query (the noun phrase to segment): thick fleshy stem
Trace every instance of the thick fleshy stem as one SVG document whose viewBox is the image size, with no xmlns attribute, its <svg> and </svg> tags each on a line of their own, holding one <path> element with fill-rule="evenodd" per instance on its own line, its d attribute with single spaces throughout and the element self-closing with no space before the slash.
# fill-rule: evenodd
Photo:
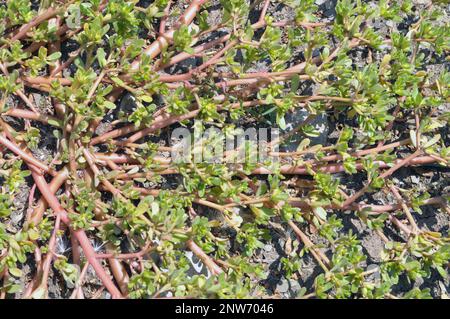
<svg viewBox="0 0 450 319">
<path fill-rule="evenodd" d="M 26 156 L 25 161 L 31 170 L 32 176 L 38 189 L 39 189 L 42 195 L 57 216 L 60 215 L 60 218 L 63 223 L 70 227 L 70 220 L 67 213 L 51 190 L 44 177 L 39 170 L 33 163 L 38 161 L 31 155 L 26 152 L 22 151 Z M 113 298 L 123 298 L 122 294 L 114 284 L 99 262 L 96 258 L 95 251 L 83 229 L 72 229 L 74 235 L 80 244 L 89 263 L 92 265 L 98 276 L 111 294 Z M 4 139 L 8 142 L 10 141 L 6 138 L 0 134 L 0 142 L 5 142 Z M 6 123 L 3 128 L 7 128 Z M 10 136 L 9 132 L 4 131 Z"/>
<path fill-rule="evenodd" d="M 422 151 L 418 150 L 404 159 L 397 161 L 395 165 L 391 167 L 380 175 L 380 178 L 384 179 L 388 177 L 394 173 L 397 170 L 404 166 L 410 165 L 415 160 L 422 154 Z M 346 208 L 347 207 L 364 194 L 368 188 L 369 188 L 370 184 L 366 184 L 365 186 L 353 195 L 345 200 L 343 204 L 342 203 L 342 208 Z M 430 160 L 431 161 L 432 158 L 435 162 L 436 161 L 435 159 L 431 157 Z M 382 167 L 381 164 L 380 167 Z"/>
<path fill-rule="evenodd" d="M 173 37 L 177 29 L 184 25 L 189 25 L 194 19 L 203 4 L 209 0 L 193 0 L 189 6 L 183 14 L 179 19 L 179 23 L 177 25 L 158 37 L 151 45 L 144 49 L 142 54 L 148 56 L 152 59 L 159 55 L 160 53 L 172 43 Z M 130 72 L 134 72 L 138 70 L 140 66 L 141 62 L 140 56 L 131 64 Z M 121 93 L 124 90 L 120 88 L 115 90 L 111 94 L 111 100 L 115 100 Z"/>
<path fill-rule="evenodd" d="M 188 240 L 186 243 L 187 247 L 204 263 L 213 275 L 217 275 L 223 272 L 223 271 L 206 253 L 192 240 Z"/>
<path fill-rule="evenodd" d="M 80 244 L 88 261 L 92 266 L 100 279 L 111 294 L 113 298 L 121 298 L 123 297 L 121 293 L 112 281 L 108 274 L 107 274 L 98 260 L 97 260 L 95 251 L 83 229 L 77 229 L 72 232 Z M 63 208 L 54 194 L 50 190 L 48 184 L 43 176 L 36 172 L 32 165 L 29 165 L 35 182 L 38 188 L 49 205 L 57 215 L 60 215 L 61 221 L 69 227 L 71 223 L 67 213 Z"/>
<path fill-rule="evenodd" d="M 33 165 L 38 169 L 42 170 L 47 173 L 48 173 L 53 176 L 54 176 L 58 173 L 52 169 L 45 164 L 44 164 L 25 152 L 19 147 L 14 143 L 10 141 L 5 137 L 1 135 L 0 136 L 0 144 L 4 145 L 6 147 L 14 153 L 19 156 L 25 161 Z"/>
</svg>

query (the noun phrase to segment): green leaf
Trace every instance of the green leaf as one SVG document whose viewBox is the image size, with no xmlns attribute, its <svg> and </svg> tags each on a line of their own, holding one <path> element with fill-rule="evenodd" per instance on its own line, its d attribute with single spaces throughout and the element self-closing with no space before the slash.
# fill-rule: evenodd
<svg viewBox="0 0 450 319">
<path fill-rule="evenodd" d="M 106 54 L 103 48 L 99 48 L 97 51 L 97 56 L 98 62 L 101 68 L 103 68 L 105 67 L 107 63 L 106 58 Z"/>
<path fill-rule="evenodd" d="M 286 124 L 284 116 L 277 116 L 277 123 L 281 129 L 284 129 L 282 130 L 286 129 Z"/>
<path fill-rule="evenodd" d="M 296 74 L 292 77 L 291 82 L 291 91 L 292 93 L 296 93 L 299 87 L 300 83 L 300 78 L 298 74 Z"/>
<path fill-rule="evenodd" d="M 49 124 L 56 127 L 61 127 L 61 123 L 57 120 L 49 119 L 48 121 L 48 125 Z"/>
<path fill-rule="evenodd" d="M 9 268 L 9 273 L 13 276 L 17 278 L 20 278 L 22 275 L 22 271 L 18 268 L 14 267 L 10 267 L 12 268 Z"/>
<path fill-rule="evenodd" d="M 21 291 L 23 289 L 21 285 L 17 284 L 14 284 L 10 286 L 7 291 L 10 294 L 14 294 Z"/>
<path fill-rule="evenodd" d="M 424 149 L 425 147 L 425 149 L 430 147 L 435 144 L 441 139 L 441 135 L 439 134 L 436 135 L 431 139 L 426 142 L 423 146 Z"/>
<path fill-rule="evenodd" d="M 108 109 L 110 110 L 114 110 L 116 107 L 116 105 L 112 102 L 108 101 L 104 101 L 103 105 Z"/>
<path fill-rule="evenodd" d="M 39 239 L 39 232 L 38 232 L 34 229 L 32 228 L 28 230 L 28 234 L 30 239 L 34 241 L 38 239 Z"/>
<path fill-rule="evenodd" d="M 145 102 L 150 103 L 154 100 L 153 99 L 151 96 L 146 95 L 143 95 L 139 96 L 139 98 L 140 99 Z"/>
<path fill-rule="evenodd" d="M 318 207 L 314 208 L 315 213 L 323 220 L 327 220 L 327 213 L 325 209 L 321 207 Z"/>
<path fill-rule="evenodd" d="M 299 144 L 296 150 L 298 152 L 300 152 L 306 149 L 310 144 L 311 140 L 307 138 L 306 138 L 302 140 Z"/>
<path fill-rule="evenodd" d="M 56 52 L 52 53 L 52 54 L 48 56 L 46 60 L 50 62 L 56 61 L 56 60 L 60 59 L 62 55 L 61 52 Z"/>
<path fill-rule="evenodd" d="M 46 294 L 46 289 L 44 287 L 40 287 L 36 289 L 33 293 L 31 297 L 34 299 L 44 299 Z"/>
<path fill-rule="evenodd" d="M 47 56 L 47 48 L 45 46 L 41 46 L 39 49 L 38 54 L 38 56 L 41 61 L 45 61 Z"/>
</svg>

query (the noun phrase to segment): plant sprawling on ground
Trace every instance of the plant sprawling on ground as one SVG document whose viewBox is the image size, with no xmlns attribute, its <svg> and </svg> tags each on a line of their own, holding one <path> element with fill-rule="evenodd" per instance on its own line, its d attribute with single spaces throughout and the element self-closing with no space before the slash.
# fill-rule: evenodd
<svg viewBox="0 0 450 319">
<path fill-rule="evenodd" d="M 301 280 L 307 259 L 317 267 L 311 280 L 302 279 L 296 298 L 430 298 L 431 290 L 417 286 L 399 291 L 400 282 L 438 278 L 446 283 L 450 256 L 448 188 L 445 182 L 414 187 L 404 183 L 414 169 L 437 176 L 449 171 L 450 149 L 447 130 L 450 74 L 445 67 L 433 73 L 428 66 L 448 63 L 449 33 L 446 1 L 389 1 L 338 0 L 328 14 L 319 0 L 140 1 L 136 0 L 9 0 L 0 2 L 0 238 L 0 298 L 97 298 L 105 296 L 135 298 L 182 297 L 214 298 L 281 297 L 270 283 L 274 277 Z M 175 127 L 194 127 L 200 130 L 214 127 L 231 133 L 241 126 L 276 127 L 283 133 L 266 147 L 277 162 L 251 161 L 252 153 L 243 163 L 179 161 L 172 158 L 167 132 Z M 383 242 L 378 261 L 373 268 L 360 235 L 368 231 Z M 260 252 L 277 237 L 283 239 L 275 269 L 263 265 Z M 437 232 L 419 221 L 424 209 L 448 223 Z M 321 133 L 313 123 L 323 117 L 335 125 L 334 134 L 317 143 Z M 356 233 L 344 225 L 345 216 L 358 217 L 363 229 Z M 189 253 L 198 258 L 208 272 L 192 274 Z M 301 139 L 295 150 L 280 151 L 270 147 L 292 145 L 293 136 Z M 292 127 L 289 118 L 306 111 L 307 118 Z M 210 136 L 203 142 L 216 147 L 219 142 Z"/>
</svg>

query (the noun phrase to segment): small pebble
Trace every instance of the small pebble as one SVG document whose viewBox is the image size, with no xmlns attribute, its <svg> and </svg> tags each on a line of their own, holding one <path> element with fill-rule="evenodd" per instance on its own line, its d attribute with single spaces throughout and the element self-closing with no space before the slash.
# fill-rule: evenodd
<svg viewBox="0 0 450 319">
<path fill-rule="evenodd" d="M 414 176 L 409 177 L 411 178 L 411 182 L 415 184 L 417 184 L 421 181 L 420 180 L 417 176 L 412 175 Z"/>
<path fill-rule="evenodd" d="M 289 287 L 289 282 L 285 279 L 283 279 L 280 284 L 277 285 L 277 291 L 281 293 L 286 293 L 288 291 Z"/>
</svg>

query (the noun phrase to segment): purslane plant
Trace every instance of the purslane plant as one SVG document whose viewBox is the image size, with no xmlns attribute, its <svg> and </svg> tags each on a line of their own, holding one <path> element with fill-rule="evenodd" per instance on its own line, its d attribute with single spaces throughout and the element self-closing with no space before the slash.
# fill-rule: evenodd
<svg viewBox="0 0 450 319">
<path fill-rule="evenodd" d="M 307 254 L 321 270 L 311 287 L 300 288 L 297 298 L 429 298 L 430 290 L 416 288 L 402 294 L 393 294 L 400 281 L 431 277 L 433 272 L 447 278 L 450 257 L 448 233 L 433 231 L 417 223 L 424 205 L 449 219 L 448 189 L 433 190 L 429 184 L 422 190 L 408 189 L 393 176 L 406 168 L 431 165 L 436 172 L 449 166 L 448 126 L 449 72 L 445 69 L 434 75 L 427 66 L 448 60 L 450 46 L 447 14 L 440 3 L 421 5 L 409 0 L 373 2 L 338 0 L 330 19 L 313 0 L 216 1 L 218 20 L 211 14 L 213 1 L 202 0 L 182 1 L 158 0 L 145 5 L 136 0 L 96 0 L 42 1 L 35 7 L 29 1 L 15 0 L 0 4 L 0 72 L 0 297 L 49 298 L 49 276 L 60 276 L 65 283 L 63 295 L 72 298 L 97 298 L 104 288 L 114 298 L 192 297 L 197 298 L 257 298 L 278 297 L 277 292 L 266 289 L 270 270 L 261 264 L 258 253 L 279 234 L 286 242 L 280 261 L 280 276 L 298 280 Z M 247 154 L 242 163 L 195 161 L 194 155 L 185 163 L 171 157 L 173 145 L 166 143 L 168 130 L 179 126 L 199 129 L 218 128 L 231 134 L 247 123 L 280 128 L 283 133 L 266 147 L 269 155 L 279 158 L 277 163 L 255 161 Z M 349 211 L 384 243 L 377 266 L 369 269 L 360 234 L 343 230 L 343 214 Z M 310 123 L 323 116 L 338 124 L 335 137 L 328 137 L 324 145 L 314 142 L 321 133 Z M 98 292 L 87 296 L 86 281 L 91 266 L 100 281 Z M 16 199 L 27 188 L 27 208 L 19 222 L 11 222 L 19 207 Z M 191 251 L 206 269 L 206 274 L 190 274 L 191 263 L 186 252 Z M 272 146 L 289 144 L 294 133 L 302 139 L 295 151 L 279 151 Z M 289 131 L 289 117 L 303 109 L 309 116 Z M 211 136 L 199 141 L 211 149 L 220 146 L 221 140 Z M 69 250 L 57 248 L 63 237 L 70 238 Z M 31 274 L 22 272 L 30 259 L 34 264 Z M 46 154 L 41 152 L 45 139 L 51 141 Z M 237 150 L 226 150 L 225 159 L 233 158 Z M 385 199 L 382 205 L 374 203 L 374 194 Z M 280 19 L 279 8 L 289 13 Z M 363 182 L 350 183 L 352 177 Z"/>
</svg>

